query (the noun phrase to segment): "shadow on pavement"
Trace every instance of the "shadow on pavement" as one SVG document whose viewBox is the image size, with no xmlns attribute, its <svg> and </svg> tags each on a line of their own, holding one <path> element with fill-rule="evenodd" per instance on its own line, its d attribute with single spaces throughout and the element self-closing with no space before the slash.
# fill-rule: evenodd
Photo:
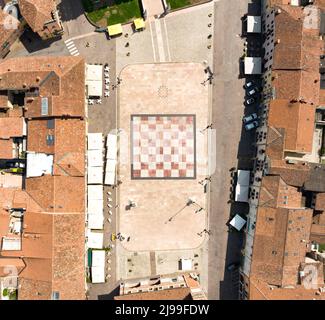
<svg viewBox="0 0 325 320">
<path fill-rule="evenodd" d="M 35 33 L 29 28 L 27 29 L 26 29 L 22 35 L 21 34 L 20 40 L 22 44 L 28 52 L 28 53 L 32 53 L 40 50 L 45 49 L 51 46 L 51 44 L 57 41 L 61 40 L 61 37 L 57 37 L 52 39 L 47 40 L 43 40 Z"/>
<path fill-rule="evenodd" d="M 119 294 L 119 284 L 115 289 L 108 294 L 102 295 L 98 295 L 98 300 L 113 300 L 115 296 L 118 296 Z"/>
<path fill-rule="evenodd" d="M 239 300 L 239 269 L 229 270 L 226 268 L 232 264 L 241 262 L 241 254 L 244 238 L 244 231 L 239 232 L 229 228 L 227 240 L 227 244 L 223 279 L 220 283 L 220 293 L 219 291 L 220 300 Z M 237 169 L 241 169 L 252 170 L 253 166 L 253 158 L 255 154 L 255 130 L 247 131 L 242 125 L 241 135 L 238 147 L 237 157 L 238 161 L 237 165 Z M 228 223 L 237 213 L 243 217 L 247 215 L 249 211 L 249 207 L 248 203 L 238 202 L 231 200 L 235 187 L 233 179 L 232 182 L 232 188 L 229 192 L 229 200 L 230 206 Z M 260 0 L 253 0 L 248 5 L 247 15 L 260 15 L 261 13 Z M 243 106 L 245 116 L 258 111 L 258 103 L 256 103 L 252 106 Z M 246 77 L 246 81 L 250 81 L 253 80 L 258 87 L 260 85 L 260 81 L 259 77 L 254 76 L 252 77 Z M 243 77 L 243 66 L 240 58 L 239 63 L 239 78 Z M 229 173 L 229 179 L 232 179 L 230 171 Z M 244 28 L 245 23 L 242 23 L 242 27 Z M 243 29 L 243 35 L 245 33 Z"/>
<path fill-rule="evenodd" d="M 61 21 L 64 22 L 70 21 L 75 19 L 84 14 L 84 9 L 81 0 L 61 0 L 61 2 L 58 6 L 58 9 L 60 13 Z"/>
</svg>

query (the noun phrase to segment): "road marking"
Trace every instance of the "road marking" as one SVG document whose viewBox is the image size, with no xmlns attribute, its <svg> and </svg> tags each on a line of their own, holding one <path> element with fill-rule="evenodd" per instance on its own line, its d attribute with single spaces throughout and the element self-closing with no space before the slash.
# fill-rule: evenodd
<svg viewBox="0 0 325 320">
<path fill-rule="evenodd" d="M 92 32 L 85 34 L 84 34 L 70 38 L 70 40 L 75 40 L 84 38 L 90 36 L 98 34 L 99 33 L 92 31 L 94 32 Z"/>
<path fill-rule="evenodd" d="M 153 35 L 151 26 L 151 22 L 150 21 L 149 26 L 151 37 L 152 46 L 154 58 L 154 62 L 156 62 L 155 45 L 154 47 Z"/>
<path fill-rule="evenodd" d="M 167 51 L 168 53 L 169 61 L 171 61 L 170 49 L 169 45 L 168 32 L 167 33 L 166 19 L 163 19 L 165 32 L 166 36 Z"/>
<path fill-rule="evenodd" d="M 80 54 L 73 41 L 74 40 L 69 39 L 65 41 L 64 41 L 68 50 L 70 54 L 74 56 L 78 56 Z"/>
<path fill-rule="evenodd" d="M 156 19 L 155 22 L 156 31 L 157 41 L 159 56 L 159 61 L 162 62 L 166 62 L 165 51 L 164 52 L 163 41 L 161 29 L 160 20 L 158 19 Z"/>
</svg>

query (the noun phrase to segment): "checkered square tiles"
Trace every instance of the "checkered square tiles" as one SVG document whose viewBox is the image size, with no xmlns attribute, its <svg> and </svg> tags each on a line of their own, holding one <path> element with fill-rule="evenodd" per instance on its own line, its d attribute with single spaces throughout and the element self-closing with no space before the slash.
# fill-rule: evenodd
<svg viewBox="0 0 325 320">
<path fill-rule="evenodd" d="M 131 170 L 131 175 L 133 179 L 192 179 L 196 178 L 195 159 L 195 115 L 131 115 L 131 155 L 132 159 Z"/>
</svg>

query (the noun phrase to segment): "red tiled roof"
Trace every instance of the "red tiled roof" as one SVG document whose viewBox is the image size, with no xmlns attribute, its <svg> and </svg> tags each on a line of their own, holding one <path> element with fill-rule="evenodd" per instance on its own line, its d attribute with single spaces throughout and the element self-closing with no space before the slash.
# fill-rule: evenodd
<svg viewBox="0 0 325 320">
<path fill-rule="evenodd" d="M 24 129 L 24 118 L 20 117 L 7 117 L 5 118 L 0 118 L 0 139 L 8 139 L 14 137 L 22 137 L 24 132 L 23 127 Z"/>
<path fill-rule="evenodd" d="M 84 98 L 85 94 L 84 90 L 85 84 L 85 65 L 83 57 L 70 57 L 56 57 L 49 60 L 48 57 L 32 57 L 8 59 L 0 64 L 0 72 L 1 78 L 0 85 L 0 89 L 22 89 L 39 88 L 39 96 L 25 98 L 25 105 L 27 108 L 26 117 L 41 117 L 41 97 L 47 97 L 49 101 L 49 112 L 48 116 L 59 116 L 66 115 L 84 117 L 85 113 Z"/>
<path fill-rule="evenodd" d="M 271 101 L 269 114 L 268 125 L 275 128 L 285 128 L 285 144 L 284 149 L 288 151 L 308 153 L 312 151 L 315 115 L 315 107 L 307 104 L 295 103 L 291 103 L 287 100 L 276 99 Z"/>
<path fill-rule="evenodd" d="M 41 31 L 43 28 L 45 23 L 49 22 L 49 21 L 53 20 L 52 13 L 56 8 L 56 4 L 55 0 L 19 0 L 19 8 L 23 17 L 25 18 L 28 24 L 33 30 L 34 32 Z"/>
<path fill-rule="evenodd" d="M 49 129 L 47 120 L 41 120 L 32 120 L 28 122 L 28 140 L 27 151 L 46 153 L 54 155 L 54 175 L 84 176 L 85 168 L 85 121 L 78 119 L 53 119 L 53 124 L 54 128 Z M 54 136 L 54 145 L 47 145 L 46 138 L 49 135 Z"/>
<path fill-rule="evenodd" d="M 13 140 L 11 139 L 3 140 L 5 139 L 0 139 L 0 158 L 3 159 L 12 159 L 13 157 Z"/>
<path fill-rule="evenodd" d="M 12 16 L 6 13 L 0 8 L 0 45 L 2 46 L 16 31 L 16 29 L 6 27 L 5 24 L 9 22 L 10 24 L 19 26 L 20 22 Z"/>
<path fill-rule="evenodd" d="M 24 226 L 22 234 L 22 249 L 18 251 L 0 251 L 0 256 L 13 257 L 22 257 L 26 266 L 19 275 L 20 288 L 18 294 L 18 299 L 50 299 L 53 291 L 59 292 L 60 299 L 85 299 L 84 245 L 85 241 L 85 124 L 83 118 L 85 114 L 84 71 L 84 60 L 79 57 L 33 57 L 27 58 L 8 59 L 0 64 L 0 90 L 19 89 L 34 90 L 31 95 L 26 95 L 25 102 L 27 122 L 27 150 L 31 151 L 49 153 L 54 155 L 54 175 L 46 175 L 34 178 L 26 178 L 25 190 L 0 188 L 0 237 L 8 234 L 9 218 L 8 207 L 21 207 L 26 209 L 23 222 Z M 46 118 L 41 119 L 41 97 L 48 97 L 49 112 Z M 51 133 L 55 137 L 53 146 L 48 146 L 45 137 Z M 12 115 L 20 114 L 15 111 Z M 9 117 L 12 111 L 7 112 Z M 8 130 L 3 131 L 8 135 Z M 46 121 L 50 118 L 51 122 Z"/>
<path fill-rule="evenodd" d="M 259 207 L 257 214 L 251 269 L 251 275 L 270 284 L 279 286 L 288 285 L 292 285 L 297 283 L 298 271 L 300 263 L 304 261 L 305 255 L 307 250 L 306 244 L 300 240 L 308 241 L 309 237 L 313 211 L 310 209 L 295 209 L 275 208 Z"/>
<path fill-rule="evenodd" d="M 249 283 L 249 299 L 252 300 L 325 300 L 325 294 L 320 292 L 318 289 L 306 289 L 303 285 L 299 285 L 293 286 L 289 288 L 281 288 L 270 286 L 265 282 L 260 280 L 255 277 L 251 277 Z"/>
<path fill-rule="evenodd" d="M 157 291 L 128 294 L 120 296 L 116 296 L 115 295 L 114 300 L 192 300 L 190 288 L 176 288 L 172 289 L 168 289 Z"/>
</svg>

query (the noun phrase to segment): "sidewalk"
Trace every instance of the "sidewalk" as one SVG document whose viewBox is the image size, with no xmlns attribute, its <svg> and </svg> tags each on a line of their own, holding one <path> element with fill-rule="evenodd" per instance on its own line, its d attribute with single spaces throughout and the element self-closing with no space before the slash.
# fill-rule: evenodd
<svg viewBox="0 0 325 320">
<path fill-rule="evenodd" d="M 147 12 L 147 17 L 148 19 L 153 16 L 158 16 L 164 12 L 164 8 L 163 5 L 162 0 L 143 0 L 143 5 Z"/>
</svg>

